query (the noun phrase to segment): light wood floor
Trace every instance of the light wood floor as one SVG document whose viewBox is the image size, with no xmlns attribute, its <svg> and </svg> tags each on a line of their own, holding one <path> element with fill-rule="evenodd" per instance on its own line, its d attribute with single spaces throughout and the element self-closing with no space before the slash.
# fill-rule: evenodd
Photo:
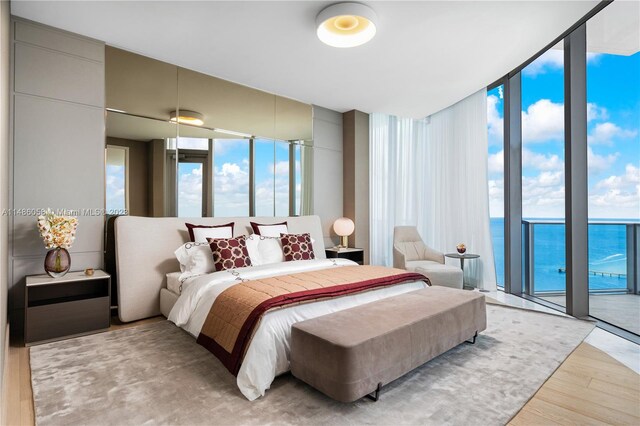
<svg viewBox="0 0 640 426">
<path fill-rule="evenodd" d="M 586 343 L 582 343 L 565 361 L 547 381 L 535 395 L 511 421 L 509 425 L 576 425 L 599 425 L 603 424 L 620 425 L 640 425 L 640 376 L 605 353 Z"/>
<path fill-rule="evenodd" d="M 534 396 L 512 420 L 509 424 L 513 426 L 530 425 L 600 425 L 604 424 L 619 425 L 640 425 L 640 376 L 605 353 L 586 343 L 582 343 L 567 359 Z M 8 356 L 8 384 L 7 419 L 8 425 L 34 425 L 34 411 L 31 384 L 29 358 L 29 349 L 19 345 L 11 345 Z M 109 330 L 114 330 L 162 320 L 162 316 L 128 324 L 113 324 Z"/>
</svg>

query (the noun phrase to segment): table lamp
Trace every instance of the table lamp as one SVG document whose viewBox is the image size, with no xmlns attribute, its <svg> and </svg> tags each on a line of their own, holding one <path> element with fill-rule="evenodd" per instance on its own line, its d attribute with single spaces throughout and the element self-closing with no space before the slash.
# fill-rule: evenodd
<svg viewBox="0 0 640 426">
<path fill-rule="evenodd" d="M 334 230 L 337 235 L 340 236 L 340 244 L 337 248 L 348 248 L 348 236 L 354 232 L 355 227 L 354 222 L 350 219 L 345 217 L 341 217 L 334 222 L 333 227 Z"/>
</svg>

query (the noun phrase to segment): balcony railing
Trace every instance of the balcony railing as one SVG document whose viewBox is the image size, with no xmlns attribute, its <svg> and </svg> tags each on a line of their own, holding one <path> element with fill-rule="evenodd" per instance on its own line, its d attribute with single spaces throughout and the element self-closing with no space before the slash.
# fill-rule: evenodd
<svg viewBox="0 0 640 426">
<path fill-rule="evenodd" d="M 588 224 L 589 240 L 589 293 L 611 293 L 640 294 L 639 284 L 640 222 L 606 221 L 593 221 Z M 564 294 L 566 290 L 565 282 L 566 266 L 564 258 L 565 254 L 564 221 L 522 220 L 523 240 L 523 272 L 524 292 L 529 295 L 545 295 Z"/>
</svg>

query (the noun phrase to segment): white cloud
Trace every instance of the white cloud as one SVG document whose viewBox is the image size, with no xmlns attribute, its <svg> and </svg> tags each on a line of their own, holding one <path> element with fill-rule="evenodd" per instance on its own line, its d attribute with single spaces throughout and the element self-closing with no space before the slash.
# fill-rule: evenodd
<svg viewBox="0 0 640 426">
<path fill-rule="evenodd" d="M 257 182 L 255 195 L 256 199 L 256 215 L 263 215 L 270 216 L 274 213 L 273 209 L 275 204 L 275 215 L 288 216 L 289 196 L 289 181 L 288 176 L 276 175 L 275 178 L 270 177 Z"/>
<path fill-rule="evenodd" d="M 274 168 L 274 164 L 271 164 L 269 168 L 270 173 L 274 173 L 277 175 L 284 175 L 288 176 L 289 172 L 289 162 L 287 161 L 280 161 L 275 164 Z"/>
<path fill-rule="evenodd" d="M 597 63 L 599 60 L 602 54 L 601 53 L 591 52 L 587 52 L 587 58 L 586 56 L 587 62 L 588 63 Z"/>
<path fill-rule="evenodd" d="M 600 181 L 596 186 L 597 189 L 616 190 L 626 190 L 632 192 L 640 193 L 640 169 L 632 164 L 627 164 L 625 168 L 625 174 L 620 176 L 613 175 Z"/>
<path fill-rule="evenodd" d="M 124 166 L 107 165 L 106 170 L 106 208 L 111 211 L 116 210 L 124 210 L 125 206 L 125 191 L 124 170 Z"/>
<path fill-rule="evenodd" d="M 553 171 L 562 170 L 564 166 L 563 162 L 558 155 L 547 155 L 535 153 L 527 149 L 523 149 L 522 154 L 522 163 L 523 167 L 531 167 L 543 171 Z"/>
<path fill-rule="evenodd" d="M 625 173 L 621 175 L 612 175 L 598 182 L 590 192 L 589 201 L 589 216 L 595 218 L 615 218 L 640 219 L 640 169 L 632 164 L 627 164 L 625 168 Z"/>
<path fill-rule="evenodd" d="M 559 156 L 554 154 L 550 155 L 539 154 L 526 149 L 522 150 L 522 164 L 523 168 L 532 168 L 541 171 L 555 171 L 562 170 L 564 166 L 563 160 Z M 502 150 L 494 154 L 490 154 L 488 157 L 488 171 L 491 173 L 503 173 L 504 169 L 504 151 Z"/>
<path fill-rule="evenodd" d="M 523 216 L 530 218 L 559 218 L 564 216 L 564 175 L 563 171 L 543 171 L 539 175 L 531 177 L 523 177 L 522 185 L 523 199 Z"/>
<path fill-rule="evenodd" d="M 493 145 L 501 144 L 503 140 L 503 133 L 504 127 L 502 115 L 498 110 L 497 107 L 499 100 L 495 95 L 489 95 L 487 98 L 487 117 L 488 127 L 489 143 Z"/>
<path fill-rule="evenodd" d="M 503 173 L 504 169 L 504 151 L 502 150 L 494 154 L 490 154 L 488 157 L 488 169 L 489 173 Z"/>
<path fill-rule="evenodd" d="M 616 152 L 617 153 L 606 155 L 599 155 L 594 153 L 592 148 L 588 146 L 588 152 L 587 150 L 588 158 L 587 162 L 588 168 L 590 173 L 596 173 L 605 171 L 609 169 L 616 161 L 620 154 Z"/>
<path fill-rule="evenodd" d="M 248 202 L 249 198 L 249 182 L 248 159 L 243 159 L 240 164 L 232 163 L 225 163 L 220 167 L 215 167 L 214 171 L 215 211 L 215 216 L 246 216 L 249 212 Z"/>
<path fill-rule="evenodd" d="M 564 62 L 564 51 L 562 50 L 550 49 L 526 67 L 522 72 L 525 76 L 534 77 L 540 74 L 543 74 L 550 70 L 558 70 L 563 68 Z"/>
<path fill-rule="evenodd" d="M 537 75 L 544 74 L 550 71 L 555 71 L 562 70 L 564 66 L 564 51 L 561 47 L 557 49 L 550 49 L 543 54 L 533 62 L 530 64 L 522 71 L 523 75 L 531 77 L 536 77 Z M 587 55 L 587 62 L 597 62 L 601 54 L 588 52 Z"/>
<path fill-rule="evenodd" d="M 541 99 L 529 106 L 526 111 L 522 111 L 522 129 L 523 143 L 554 141 L 562 141 L 564 137 L 564 107 L 562 103 L 555 103 L 547 99 Z"/>
<path fill-rule="evenodd" d="M 504 217 L 504 198 L 503 179 L 498 179 L 494 180 L 488 180 L 489 203 L 490 213 L 490 217 Z"/>
<path fill-rule="evenodd" d="M 245 139 L 214 139 L 214 152 L 216 156 L 220 156 L 225 154 L 229 152 L 246 152 L 246 155 L 248 155 L 249 147 L 249 141 Z"/>
<path fill-rule="evenodd" d="M 184 173 L 179 176 L 178 185 L 178 215 L 181 217 L 198 217 L 202 216 L 202 204 L 203 200 L 202 185 L 202 164 L 198 168 L 192 169 L 190 173 Z"/>
<path fill-rule="evenodd" d="M 627 139 L 635 137 L 638 133 L 636 130 L 623 129 L 611 122 L 606 122 L 602 123 L 598 123 L 588 137 L 588 143 L 611 145 L 614 139 Z"/>
<path fill-rule="evenodd" d="M 594 103 L 587 103 L 587 119 L 589 122 L 595 120 L 605 120 L 609 118 L 609 115 L 607 109 L 603 107 L 601 107 Z"/>
</svg>

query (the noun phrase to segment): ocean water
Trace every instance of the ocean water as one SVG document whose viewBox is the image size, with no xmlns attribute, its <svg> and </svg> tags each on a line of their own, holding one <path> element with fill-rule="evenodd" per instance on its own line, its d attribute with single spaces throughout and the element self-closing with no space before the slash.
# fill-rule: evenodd
<svg viewBox="0 0 640 426">
<path fill-rule="evenodd" d="M 565 224 L 536 224 L 534 228 L 534 286 L 536 292 L 545 291 L 564 291 L 566 274 L 560 270 L 565 269 Z M 605 273 L 626 274 L 626 227 L 622 224 L 589 224 L 589 271 L 599 273 Z M 504 218 L 491 218 L 491 228 L 498 282 L 499 286 L 504 286 Z M 593 290 L 607 290 L 626 289 L 626 276 L 606 276 L 590 273 L 589 278 L 589 288 Z"/>
</svg>

